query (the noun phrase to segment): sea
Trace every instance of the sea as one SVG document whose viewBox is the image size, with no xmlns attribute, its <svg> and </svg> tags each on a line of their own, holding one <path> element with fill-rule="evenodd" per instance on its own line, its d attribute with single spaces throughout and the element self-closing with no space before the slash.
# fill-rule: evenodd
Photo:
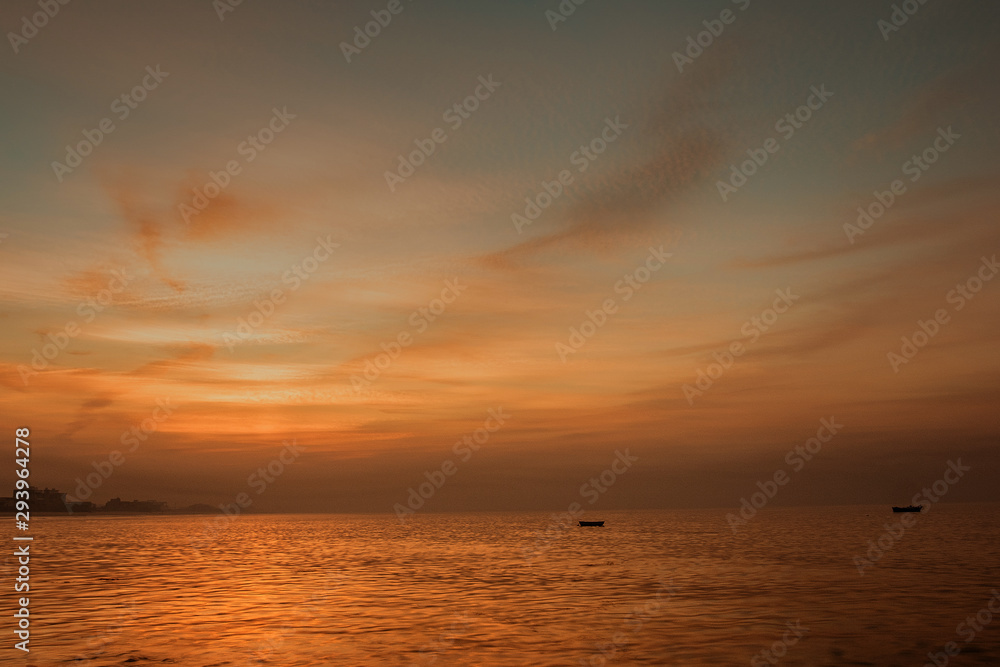
<svg viewBox="0 0 1000 667">
<path fill-rule="evenodd" d="M 552 513 L 415 514 L 402 523 L 393 515 L 276 514 L 239 516 L 52 516 L 31 519 L 30 593 L 11 593 L 18 570 L 12 541 L 3 553 L 2 661 L 6 664 L 94 666 L 151 665 L 554 665 L 1000 665 L 1000 612 L 1000 555 L 1000 504 L 941 504 L 913 517 L 908 528 L 887 506 L 864 506 L 764 509 L 741 525 L 726 518 L 732 510 L 626 511 L 588 512 L 588 519 L 604 519 L 604 527 L 579 527 Z M 16 621 L 11 614 L 20 596 L 30 597 L 30 654 L 14 648 Z"/>
</svg>

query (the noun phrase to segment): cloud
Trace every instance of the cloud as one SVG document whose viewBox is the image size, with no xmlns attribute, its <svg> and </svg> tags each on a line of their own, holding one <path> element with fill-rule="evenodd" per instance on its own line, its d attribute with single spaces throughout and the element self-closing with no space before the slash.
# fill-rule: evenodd
<svg viewBox="0 0 1000 667">
<path fill-rule="evenodd" d="M 714 47 L 698 60 L 698 71 L 679 76 L 672 70 L 668 70 L 669 81 L 659 93 L 653 94 L 638 108 L 621 112 L 622 122 L 633 124 L 617 139 L 626 158 L 597 158 L 585 176 L 573 175 L 585 184 L 579 193 L 571 195 L 574 200 L 560 229 L 524 241 L 504 250 L 488 254 L 480 258 L 481 265 L 496 269 L 509 269 L 537 253 L 553 249 L 612 253 L 623 239 L 664 225 L 664 221 L 652 213 L 662 214 L 663 206 L 710 175 L 728 153 L 733 140 L 733 134 L 709 118 L 718 104 L 723 85 L 733 75 L 742 41 L 735 39 Z M 620 148 L 612 145 L 607 153 Z"/>
<path fill-rule="evenodd" d="M 215 241 L 239 234 L 253 234 L 273 228 L 275 209 L 273 205 L 258 198 L 253 200 L 243 193 L 237 196 L 235 188 L 223 190 L 213 198 L 204 197 L 205 185 L 210 183 L 202 172 L 193 172 L 188 175 L 184 184 L 178 187 L 175 202 L 171 210 L 177 215 L 173 223 L 181 230 L 180 235 L 189 240 L 199 242 Z M 180 205 L 187 206 L 188 220 L 180 213 Z M 201 203 L 203 198 L 207 203 L 201 208 L 194 207 L 195 200 Z"/>
<path fill-rule="evenodd" d="M 1000 54 L 1000 47 L 994 45 L 968 64 L 954 68 L 912 90 L 902 102 L 894 108 L 900 110 L 892 123 L 866 133 L 851 145 L 847 154 L 847 163 L 856 163 L 873 155 L 880 159 L 890 152 L 898 152 L 911 143 L 932 135 L 939 125 L 947 126 L 965 119 L 964 107 L 975 106 L 984 101 L 984 94 L 996 100 L 996 88 L 983 85 L 995 75 L 995 65 Z M 960 126 L 956 130 L 961 133 L 967 130 Z"/>
<path fill-rule="evenodd" d="M 100 409 L 112 405 L 114 401 L 110 398 L 104 396 L 86 400 L 81 404 L 81 408 L 85 410 Z"/>
<path fill-rule="evenodd" d="M 105 190 L 118 207 L 121 216 L 131 232 L 139 255 L 148 262 L 156 278 L 178 293 L 186 292 L 190 287 L 188 282 L 177 279 L 164 263 L 164 257 L 170 251 L 175 251 L 188 244 L 206 244 L 264 232 L 275 229 L 277 221 L 276 209 L 273 204 L 259 197 L 251 199 L 244 194 L 237 195 L 234 189 L 227 190 L 210 199 L 202 209 L 193 208 L 194 190 L 203 191 L 206 180 L 205 175 L 191 172 L 185 182 L 175 188 L 174 201 L 167 207 L 156 203 L 154 189 L 139 184 L 137 177 L 119 177 L 106 179 Z M 179 210 L 180 204 L 188 205 L 191 212 L 187 221 Z"/>
<path fill-rule="evenodd" d="M 174 358 L 147 363 L 129 373 L 134 376 L 161 376 L 176 368 L 191 366 L 197 362 L 210 360 L 214 356 L 215 346 L 202 343 L 194 343 L 187 345 L 170 347 Z"/>
<path fill-rule="evenodd" d="M 730 261 L 727 266 L 737 269 L 768 269 L 800 263 L 825 260 L 847 255 L 903 246 L 925 244 L 937 240 L 946 246 L 967 246 L 970 238 L 973 244 L 980 245 L 995 236 L 995 215 L 999 206 L 994 195 L 996 182 L 993 178 L 974 176 L 918 186 L 900 196 L 893 208 L 851 243 L 843 230 L 845 224 L 857 226 L 857 208 L 849 211 L 845 205 L 844 220 L 824 222 L 832 233 L 823 236 L 834 239 L 802 248 L 757 258 L 737 258 Z M 850 205 L 868 205 L 872 200 L 871 196 L 858 195 Z M 974 199 L 979 195 L 988 195 L 989 199 Z M 961 205 L 964 210 L 956 210 L 955 205 Z"/>
<path fill-rule="evenodd" d="M 124 180 L 105 184 L 105 190 L 118 207 L 122 217 L 131 230 L 138 248 L 139 254 L 148 262 L 157 278 L 177 292 L 184 292 L 184 283 L 171 277 L 162 264 L 162 253 L 166 244 L 163 221 L 141 201 L 142 194 L 135 185 Z"/>
</svg>

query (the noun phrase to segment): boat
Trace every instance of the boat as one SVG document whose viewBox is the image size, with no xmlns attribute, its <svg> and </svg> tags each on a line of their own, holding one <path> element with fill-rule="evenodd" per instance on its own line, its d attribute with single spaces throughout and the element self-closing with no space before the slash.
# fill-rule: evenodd
<svg viewBox="0 0 1000 667">
<path fill-rule="evenodd" d="M 582 527 L 603 527 L 605 522 L 606 521 L 585 521 L 581 520 L 578 524 Z"/>
<path fill-rule="evenodd" d="M 906 507 L 899 507 L 893 506 L 892 509 L 894 513 L 909 512 L 920 512 L 924 506 L 920 505 L 915 506 L 911 505 Z"/>
</svg>

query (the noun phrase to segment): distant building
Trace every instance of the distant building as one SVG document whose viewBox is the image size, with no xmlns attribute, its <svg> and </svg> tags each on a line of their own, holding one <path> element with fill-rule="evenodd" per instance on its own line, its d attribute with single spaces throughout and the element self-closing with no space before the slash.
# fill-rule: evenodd
<svg viewBox="0 0 1000 667">
<path fill-rule="evenodd" d="M 93 502 L 87 501 L 66 501 L 66 510 L 70 513 L 91 513 L 97 510 L 97 506 Z"/>
<path fill-rule="evenodd" d="M 153 513 L 162 512 L 166 510 L 167 503 L 152 500 L 142 501 L 135 500 L 129 501 L 123 501 L 119 498 L 113 498 L 102 507 L 96 506 L 93 502 L 67 500 L 67 494 L 61 492 L 56 489 L 39 489 L 29 485 L 27 503 L 30 512 L 90 513 L 103 511 L 118 512 Z M 26 500 L 13 497 L 0 497 L 0 512 L 7 513 L 17 512 L 17 500 Z"/>
<path fill-rule="evenodd" d="M 167 503 L 153 500 L 141 501 L 136 500 L 128 501 L 123 501 L 119 498 L 113 498 L 104 505 L 103 510 L 111 512 L 141 512 L 146 513 L 157 512 L 161 512 L 166 509 Z"/>
<path fill-rule="evenodd" d="M 47 488 L 41 489 L 29 485 L 27 500 L 29 511 L 42 512 L 71 512 L 74 505 L 80 506 L 76 508 L 80 511 L 87 511 L 82 506 L 89 505 L 93 510 L 93 503 L 74 503 L 66 501 L 66 494 L 54 489 Z M 19 498 L 13 497 L 0 498 L 0 512 L 16 512 L 16 504 Z"/>
</svg>

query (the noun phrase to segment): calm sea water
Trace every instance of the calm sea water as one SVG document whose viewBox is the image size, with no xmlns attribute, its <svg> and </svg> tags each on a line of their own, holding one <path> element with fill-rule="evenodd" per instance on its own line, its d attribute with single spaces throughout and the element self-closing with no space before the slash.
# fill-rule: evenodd
<svg viewBox="0 0 1000 667">
<path fill-rule="evenodd" d="M 760 652 L 773 647 L 772 659 L 783 665 L 921 665 L 952 640 L 963 650 L 950 665 L 1000 664 L 1000 613 L 967 643 L 956 627 L 985 608 L 1000 583 L 1000 505 L 939 505 L 922 515 L 862 577 L 853 559 L 884 533 L 884 524 L 901 518 L 882 506 L 763 511 L 735 536 L 725 521 L 725 511 L 605 512 L 606 528 L 569 528 L 547 542 L 538 538 L 552 520 L 546 513 L 415 515 L 402 527 L 392 515 L 268 515 L 237 518 L 213 540 L 195 549 L 191 538 L 202 533 L 206 517 L 47 517 L 33 520 L 30 656 L 14 650 L 13 625 L 7 613 L 0 652 L 6 662 L 33 665 L 579 665 L 626 664 L 727 665 L 770 664 Z M 8 556 L 3 579 L 16 576 Z M 543 547 L 533 559 L 525 551 Z"/>
</svg>

